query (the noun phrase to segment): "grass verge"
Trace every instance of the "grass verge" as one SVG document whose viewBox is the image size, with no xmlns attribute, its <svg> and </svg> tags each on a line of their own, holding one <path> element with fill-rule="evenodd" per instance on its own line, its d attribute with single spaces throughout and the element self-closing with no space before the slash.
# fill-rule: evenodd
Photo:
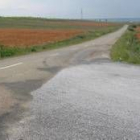
<svg viewBox="0 0 140 140">
<path fill-rule="evenodd" d="M 135 28 L 134 26 L 130 26 L 126 32 L 116 43 L 112 48 L 111 51 L 111 56 L 112 60 L 117 61 L 122 61 L 134 64 L 140 64 L 140 42 L 136 37 L 136 33 L 137 33 L 134 28 Z"/>
<path fill-rule="evenodd" d="M 35 52 L 40 52 L 45 50 L 49 50 L 56 49 L 64 47 L 71 45 L 72 45 L 84 42 L 85 41 L 91 40 L 106 34 L 109 33 L 110 33 L 120 28 L 121 27 L 110 27 L 110 28 L 98 30 L 93 31 L 89 31 L 88 33 L 81 35 L 79 35 L 75 37 L 62 41 L 52 43 L 48 44 L 35 46 L 27 47 L 22 47 L 24 48 L 18 47 L 8 47 L 1 45 L 0 46 L 0 58 L 2 58 L 21 55 L 32 53 Z"/>
</svg>

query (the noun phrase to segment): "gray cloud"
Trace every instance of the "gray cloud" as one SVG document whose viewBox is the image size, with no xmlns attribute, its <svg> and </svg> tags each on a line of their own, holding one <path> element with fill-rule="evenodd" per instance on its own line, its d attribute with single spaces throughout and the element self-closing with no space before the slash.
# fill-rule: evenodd
<svg viewBox="0 0 140 140">
<path fill-rule="evenodd" d="M 83 9 L 85 18 L 118 18 L 127 17 L 125 18 L 132 17 L 140 17 L 139 15 L 140 11 L 140 1 L 138 0 L 132 0 L 134 1 L 126 0 L 72 0 L 23 0 L 5 0 L 0 2 L 0 11 L 1 15 L 6 16 L 35 16 L 63 18 L 79 18 L 80 16 L 80 12 L 81 8 Z"/>
</svg>

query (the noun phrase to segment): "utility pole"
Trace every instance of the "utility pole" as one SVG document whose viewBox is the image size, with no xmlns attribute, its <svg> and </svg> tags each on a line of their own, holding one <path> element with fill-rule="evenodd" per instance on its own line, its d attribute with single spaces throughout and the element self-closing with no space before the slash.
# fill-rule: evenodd
<svg viewBox="0 0 140 140">
<path fill-rule="evenodd" d="M 83 9 L 81 7 L 81 20 L 83 20 Z"/>
</svg>

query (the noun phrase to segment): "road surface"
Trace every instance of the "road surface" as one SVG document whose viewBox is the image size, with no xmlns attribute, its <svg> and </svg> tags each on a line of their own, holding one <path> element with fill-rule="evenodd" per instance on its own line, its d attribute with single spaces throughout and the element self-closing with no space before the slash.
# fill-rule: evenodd
<svg viewBox="0 0 140 140">
<path fill-rule="evenodd" d="M 95 40 L 65 48 L 19 57 L 17 57 L 0 61 L 0 92 L 1 96 L 0 101 L 0 122 L 0 140 L 21 140 L 19 139 L 27 140 L 42 140 L 47 139 L 51 140 L 82 139 L 132 139 L 138 139 L 139 125 L 139 95 L 140 87 L 139 89 L 140 80 L 139 67 L 125 64 L 114 63 L 110 62 L 109 51 L 111 47 L 126 30 L 128 26 L 124 26 L 123 28 L 116 32 L 106 35 Z"/>
</svg>

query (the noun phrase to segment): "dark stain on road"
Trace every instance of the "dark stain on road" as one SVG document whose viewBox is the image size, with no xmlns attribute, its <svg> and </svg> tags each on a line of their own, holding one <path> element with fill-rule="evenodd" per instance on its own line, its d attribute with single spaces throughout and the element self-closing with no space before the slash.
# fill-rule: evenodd
<svg viewBox="0 0 140 140">
<path fill-rule="evenodd" d="M 3 85 L 7 87 L 11 92 L 12 90 L 12 93 L 15 98 L 16 99 L 20 101 L 28 101 L 32 99 L 32 95 L 31 97 L 30 92 L 39 88 L 43 84 L 44 80 L 30 80 L 26 81 L 21 81 L 13 83 L 2 83 Z"/>
<path fill-rule="evenodd" d="M 38 68 L 38 70 L 50 72 L 51 74 L 55 74 L 61 70 L 63 68 L 60 66 L 52 66 L 54 67 L 42 68 Z"/>
<path fill-rule="evenodd" d="M 11 110 L 6 113 L 0 116 L 0 140 L 4 140 L 8 139 L 8 134 L 6 133 L 6 129 L 10 126 L 18 121 L 20 121 L 24 116 L 24 114 L 27 110 L 28 112 L 28 105 L 26 108 L 24 105 L 28 104 L 33 98 L 30 92 L 39 88 L 40 88 L 45 81 L 46 80 L 30 80 L 26 81 L 21 81 L 13 83 L 0 83 L 9 89 L 11 91 L 13 98 L 17 100 L 17 103 L 13 106 L 11 106 Z"/>
</svg>

